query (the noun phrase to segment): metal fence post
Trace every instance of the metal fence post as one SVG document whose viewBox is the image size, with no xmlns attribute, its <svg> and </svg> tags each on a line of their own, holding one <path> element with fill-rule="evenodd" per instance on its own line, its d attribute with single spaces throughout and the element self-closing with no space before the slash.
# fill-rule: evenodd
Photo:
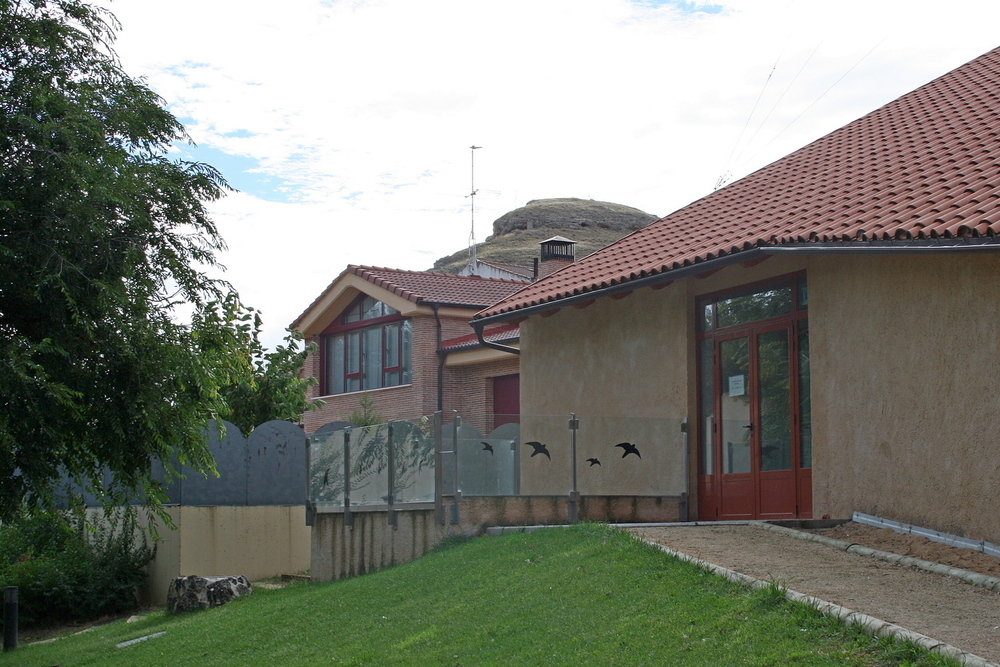
<svg viewBox="0 0 1000 667">
<path fill-rule="evenodd" d="M 569 494 L 568 511 L 568 519 L 570 523 L 574 523 L 578 521 L 579 507 L 579 493 L 577 487 L 577 431 L 579 427 L 579 421 L 576 417 L 575 413 L 571 413 L 568 423 L 568 428 L 571 432 L 571 441 L 572 445 L 571 449 L 572 463 L 571 467 L 572 473 L 572 487 Z"/>
<path fill-rule="evenodd" d="M 436 520 L 439 525 L 445 525 L 443 501 L 443 435 L 442 412 L 437 410 L 434 414 L 435 463 L 435 514 Z"/>
<path fill-rule="evenodd" d="M 350 506 L 350 444 L 351 428 L 344 429 L 344 522 L 347 527 L 353 529 L 354 524 L 353 517 Z"/>
<path fill-rule="evenodd" d="M 306 468 L 305 483 L 305 496 L 306 500 L 305 509 L 305 526 L 314 526 L 315 508 L 311 494 L 312 486 L 312 453 L 311 449 L 312 439 L 308 436 L 304 436 L 306 444 L 305 449 Z"/>
<path fill-rule="evenodd" d="M 4 588 L 4 598 L 3 621 L 4 626 L 3 637 L 3 648 L 4 652 L 12 651 L 18 647 L 18 617 L 19 613 L 18 594 L 18 586 L 9 586 Z"/>
<path fill-rule="evenodd" d="M 458 415 L 457 410 L 453 410 L 453 419 L 452 428 L 453 442 L 453 456 L 455 473 L 453 498 L 451 518 L 451 523 L 455 524 L 459 523 L 459 505 L 462 494 L 460 486 L 459 452 L 458 441 L 458 435 L 461 422 L 461 417 Z"/>
<path fill-rule="evenodd" d="M 682 479 L 683 489 L 681 496 L 681 504 L 680 521 L 689 521 L 688 477 L 689 473 L 689 434 L 688 419 L 686 416 L 681 423 L 680 428 L 682 435 L 683 444 L 682 448 L 683 452 L 683 461 L 682 465 L 683 473 Z"/>
<path fill-rule="evenodd" d="M 388 504 L 388 509 L 387 516 L 389 525 L 397 530 L 397 519 L 394 507 L 395 500 L 394 496 L 395 474 L 394 433 L 394 423 L 391 419 L 387 425 L 387 442 L 388 494 L 387 498 Z"/>
</svg>

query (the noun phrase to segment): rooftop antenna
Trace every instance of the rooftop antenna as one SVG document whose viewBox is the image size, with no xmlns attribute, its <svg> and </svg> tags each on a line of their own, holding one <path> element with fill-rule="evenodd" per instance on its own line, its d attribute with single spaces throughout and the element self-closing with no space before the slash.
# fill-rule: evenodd
<svg viewBox="0 0 1000 667">
<path fill-rule="evenodd" d="M 471 191 L 468 196 L 470 199 L 471 223 L 469 242 L 469 263 L 470 275 L 478 275 L 478 267 L 474 223 L 474 204 L 477 191 L 475 187 L 474 174 L 474 151 L 481 148 L 481 146 L 470 145 L 471 167 Z"/>
</svg>

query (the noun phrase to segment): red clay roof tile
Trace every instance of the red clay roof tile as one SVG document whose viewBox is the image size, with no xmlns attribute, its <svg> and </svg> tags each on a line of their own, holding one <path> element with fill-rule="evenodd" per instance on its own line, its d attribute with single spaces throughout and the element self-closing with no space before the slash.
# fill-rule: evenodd
<svg viewBox="0 0 1000 667">
<path fill-rule="evenodd" d="M 527 281 L 485 278 L 478 276 L 463 276 L 425 271 L 410 271 L 388 268 L 350 265 L 344 273 L 353 273 L 375 284 L 415 303 L 434 303 L 453 306 L 481 307 L 493 303 L 526 285 Z"/>
<path fill-rule="evenodd" d="M 412 271 L 370 266 L 350 265 L 291 323 L 290 328 L 296 328 L 307 314 L 313 309 L 344 275 L 353 273 L 373 284 L 415 303 L 425 303 L 468 308 L 482 308 L 507 296 L 529 283 L 525 281 L 485 278 L 477 276 L 463 276 L 425 271 Z"/>
<path fill-rule="evenodd" d="M 806 242 L 859 242 L 901 239 L 944 239 L 960 237 L 1000 237 L 1000 49 L 996 49 L 749 175 L 524 288 L 477 314 L 478 318 L 496 316 L 762 246 Z"/>
</svg>

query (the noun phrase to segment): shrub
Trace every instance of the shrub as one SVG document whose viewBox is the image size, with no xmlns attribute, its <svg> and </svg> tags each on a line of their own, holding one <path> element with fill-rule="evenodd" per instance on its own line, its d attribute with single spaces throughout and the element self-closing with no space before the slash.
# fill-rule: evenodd
<svg viewBox="0 0 1000 667">
<path fill-rule="evenodd" d="M 134 609 L 137 605 L 136 591 L 145 581 L 144 568 L 156 552 L 147 545 L 144 536 L 137 528 L 134 511 L 128 509 L 109 511 L 104 521 L 96 525 L 87 522 L 82 507 L 66 513 L 23 516 L 16 521 L 0 527 L 0 586 L 19 586 L 20 623 L 27 627 L 69 621 L 83 621 Z"/>
</svg>

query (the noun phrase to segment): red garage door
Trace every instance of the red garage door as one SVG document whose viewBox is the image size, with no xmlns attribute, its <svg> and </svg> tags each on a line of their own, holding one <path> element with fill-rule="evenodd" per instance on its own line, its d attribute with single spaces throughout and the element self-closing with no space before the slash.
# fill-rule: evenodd
<svg viewBox="0 0 1000 667">
<path fill-rule="evenodd" d="M 506 423 L 519 423 L 520 410 L 519 395 L 519 374 L 493 377 L 493 401 L 494 429 Z"/>
</svg>

